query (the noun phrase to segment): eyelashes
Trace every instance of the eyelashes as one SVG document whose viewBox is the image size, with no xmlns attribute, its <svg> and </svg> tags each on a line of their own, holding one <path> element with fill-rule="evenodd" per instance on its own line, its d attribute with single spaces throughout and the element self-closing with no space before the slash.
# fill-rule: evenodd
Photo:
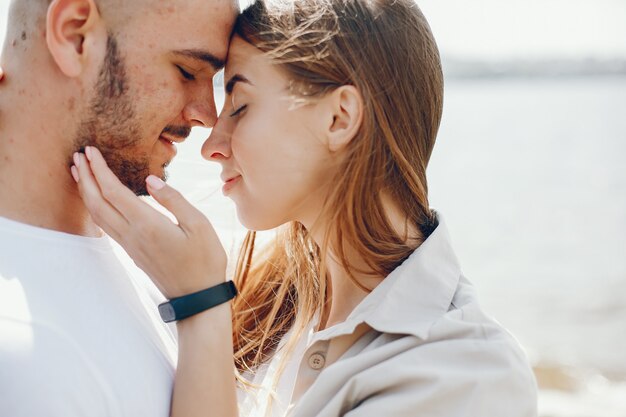
<svg viewBox="0 0 626 417">
<path fill-rule="evenodd" d="M 193 81 L 195 80 L 195 76 L 192 74 L 188 72 L 181 67 L 177 65 L 176 66 L 177 68 L 181 74 L 185 79 L 189 81 Z"/>
<path fill-rule="evenodd" d="M 236 117 L 240 115 L 241 113 L 247 109 L 247 105 L 242 105 L 236 110 L 232 113 L 231 112 L 230 117 Z"/>
</svg>

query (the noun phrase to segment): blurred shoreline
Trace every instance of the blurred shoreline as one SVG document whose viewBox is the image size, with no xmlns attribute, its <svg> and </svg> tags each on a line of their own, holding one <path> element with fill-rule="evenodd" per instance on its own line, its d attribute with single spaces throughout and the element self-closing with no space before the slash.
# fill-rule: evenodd
<svg viewBox="0 0 626 417">
<path fill-rule="evenodd" d="M 539 389 L 538 393 L 539 417 L 626 417 L 626 381 L 612 381 L 596 373 L 592 370 L 564 366 L 560 367 L 544 364 L 533 367 Z"/>
<path fill-rule="evenodd" d="M 617 57 L 609 58 L 588 57 L 584 58 L 538 58 L 497 60 L 461 58 L 443 55 L 442 62 L 445 81 L 460 81 L 510 79 L 541 79 L 552 80 L 578 78 L 619 78 L 626 77 L 626 58 Z M 224 72 L 219 72 L 214 79 L 214 87 L 223 96 Z"/>
<path fill-rule="evenodd" d="M 449 79 L 461 80 L 468 79 L 520 78 L 604 77 L 626 77 L 626 58 L 615 57 L 605 59 L 594 57 L 570 59 L 564 58 L 493 60 L 484 60 L 463 59 L 455 57 L 446 56 L 442 58 L 445 77 Z"/>
</svg>

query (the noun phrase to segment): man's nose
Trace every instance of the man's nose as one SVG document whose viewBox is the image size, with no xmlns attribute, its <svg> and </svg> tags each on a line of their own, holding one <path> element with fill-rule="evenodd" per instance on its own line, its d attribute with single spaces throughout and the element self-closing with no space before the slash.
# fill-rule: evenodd
<svg viewBox="0 0 626 417">
<path fill-rule="evenodd" d="M 217 123 L 217 113 L 212 85 L 204 91 L 198 91 L 186 105 L 183 111 L 183 118 L 193 127 L 197 126 L 211 128 Z"/>
</svg>

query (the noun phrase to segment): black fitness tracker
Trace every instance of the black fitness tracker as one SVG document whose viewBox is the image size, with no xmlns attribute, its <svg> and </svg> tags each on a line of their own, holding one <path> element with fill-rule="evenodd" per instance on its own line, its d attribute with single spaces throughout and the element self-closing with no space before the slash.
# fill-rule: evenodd
<svg viewBox="0 0 626 417">
<path fill-rule="evenodd" d="M 237 290 L 232 280 L 201 291 L 172 299 L 159 305 L 158 309 L 162 319 L 167 323 L 184 319 L 224 303 L 234 298 L 237 294 Z"/>
</svg>

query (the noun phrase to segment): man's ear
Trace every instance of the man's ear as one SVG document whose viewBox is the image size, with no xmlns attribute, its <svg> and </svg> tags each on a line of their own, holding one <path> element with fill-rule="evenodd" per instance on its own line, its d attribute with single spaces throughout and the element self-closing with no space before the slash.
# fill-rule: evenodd
<svg viewBox="0 0 626 417">
<path fill-rule="evenodd" d="M 325 106 L 330 112 L 326 113 L 327 122 L 324 128 L 328 141 L 329 150 L 333 153 L 344 148 L 355 137 L 361 126 L 363 117 L 363 101 L 361 95 L 355 86 L 349 85 L 344 85 L 334 90 L 323 99 Z"/>
<path fill-rule="evenodd" d="M 69 77 L 76 77 L 82 73 L 90 58 L 94 58 L 90 46 L 96 45 L 97 38 L 107 34 L 101 27 L 101 18 L 94 0 L 53 0 L 48 9 L 46 25 L 46 42 L 54 60 L 62 72 Z"/>
</svg>

